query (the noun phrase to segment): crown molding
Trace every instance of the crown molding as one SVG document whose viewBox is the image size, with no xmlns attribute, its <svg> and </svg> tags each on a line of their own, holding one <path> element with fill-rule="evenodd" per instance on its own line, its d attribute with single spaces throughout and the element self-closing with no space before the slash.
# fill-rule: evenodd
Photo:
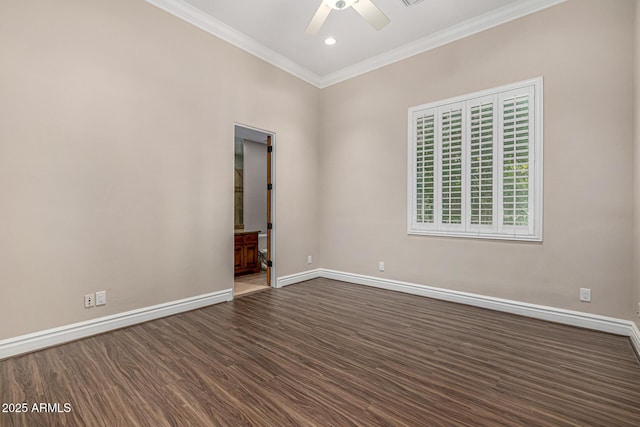
<svg viewBox="0 0 640 427">
<path fill-rule="evenodd" d="M 265 61 L 300 79 L 317 87 L 321 86 L 321 78 L 316 74 L 240 32 L 216 19 L 204 12 L 183 0 L 145 0 L 146 2 L 159 8 L 217 37 Z"/>
<path fill-rule="evenodd" d="M 369 59 L 324 76 L 320 76 L 240 32 L 214 18 L 183 0 L 144 0 L 147 2 L 275 66 L 290 74 L 319 88 L 325 88 L 349 79 L 455 41 L 564 2 L 567 0 L 522 0 L 484 14 Z"/>
<path fill-rule="evenodd" d="M 564 2 L 567 0 L 521 0 L 450 27 L 446 29 L 429 35 L 415 41 L 335 72 L 321 77 L 320 88 L 324 88 L 419 54 L 472 35 Z"/>
</svg>

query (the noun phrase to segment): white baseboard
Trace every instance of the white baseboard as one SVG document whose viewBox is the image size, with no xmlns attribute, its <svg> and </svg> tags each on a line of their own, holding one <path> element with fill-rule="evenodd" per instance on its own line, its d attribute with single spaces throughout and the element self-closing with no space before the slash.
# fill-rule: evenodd
<svg viewBox="0 0 640 427">
<path fill-rule="evenodd" d="M 399 281 L 337 271 L 323 269 L 319 272 L 321 277 L 396 291 L 480 307 L 569 325 L 629 336 L 630 322 L 625 320 L 547 306 L 533 304 L 470 293 Z"/>
<path fill-rule="evenodd" d="M 546 306 L 532 304 L 405 282 L 326 269 L 315 269 L 277 278 L 276 284 L 278 288 L 316 278 L 325 278 L 417 295 L 475 306 L 579 327 L 627 336 L 640 356 L 640 331 L 634 322 L 626 320 Z M 0 341 L 0 360 L 14 356 L 147 321 L 231 300 L 233 299 L 232 288 L 220 291 L 143 308 L 21 336 Z"/>
<path fill-rule="evenodd" d="M 302 272 L 280 277 L 277 278 L 276 283 L 276 288 L 281 288 L 288 285 L 294 284 L 313 279 L 321 277 L 320 274 L 321 269 L 315 269 Z"/>
<path fill-rule="evenodd" d="M 224 290 L 134 310 L 77 323 L 3 340 L 0 340 L 0 360 L 14 356 L 94 335 L 152 320 L 231 300 L 233 299 L 232 288 Z"/>
<path fill-rule="evenodd" d="M 639 358 L 640 356 L 640 330 L 639 330 L 637 325 L 633 322 L 631 322 L 631 328 L 630 337 L 632 344 L 634 347 L 638 356 Z"/>
<path fill-rule="evenodd" d="M 495 310 L 548 321 L 568 325 L 631 337 L 631 342 L 640 356 L 640 332 L 634 322 L 626 320 L 547 306 L 533 304 L 470 293 L 399 281 L 326 269 L 318 269 L 319 277 L 417 295 L 479 307 Z"/>
</svg>

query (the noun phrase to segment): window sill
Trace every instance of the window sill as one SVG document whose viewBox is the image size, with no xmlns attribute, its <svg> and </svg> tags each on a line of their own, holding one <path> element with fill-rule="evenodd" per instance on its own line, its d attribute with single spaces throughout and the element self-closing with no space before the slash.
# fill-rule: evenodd
<svg viewBox="0 0 640 427">
<path fill-rule="evenodd" d="M 408 235 L 432 236 L 443 237 L 465 238 L 476 239 L 499 240 L 515 241 L 536 242 L 542 243 L 542 235 L 516 235 L 508 234 L 486 233 L 476 232 L 478 233 L 443 231 L 434 231 L 416 230 L 408 229 Z"/>
</svg>

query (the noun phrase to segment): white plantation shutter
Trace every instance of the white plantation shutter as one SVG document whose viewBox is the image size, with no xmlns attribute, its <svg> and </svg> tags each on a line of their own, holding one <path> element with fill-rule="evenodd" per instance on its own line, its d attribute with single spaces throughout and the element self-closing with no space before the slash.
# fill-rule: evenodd
<svg viewBox="0 0 640 427">
<path fill-rule="evenodd" d="M 495 166 L 496 126 L 496 97 L 487 97 L 471 101 L 469 107 L 469 180 L 469 200 L 470 222 L 471 228 L 480 229 L 491 231 L 497 229 L 496 212 L 496 174 L 497 170 Z"/>
<path fill-rule="evenodd" d="M 463 198 L 463 190 L 462 186 L 463 176 L 462 159 L 463 161 L 463 140 L 462 135 L 463 131 L 462 108 L 461 106 L 456 105 L 443 109 L 440 114 L 441 127 L 440 125 L 441 167 L 440 175 L 441 185 L 441 222 L 443 225 L 452 224 L 462 224 L 463 208 L 462 202 Z"/>
<path fill-rule="evenodd" d="M 435 117 L 433 112 L 429 112 L 416 117 L 416 185 L 416 223 L 434 224 L 435 220 L 435 126 Z"/>
<path fill-rule="evenodd" d="M 502 164 L 501 169 L 502 205 L 500 222 L 499 227 L 503 232 L 513 234 L 527 234 L 530 230 L 530 217 L 533 213 L 532 208 L 533 199 L 532 195 L 533 175 L 531 164 L 533 151 L 531 141 L 532 125 L 532 115 L 531 104 L 533 93 L 531 88 L 527 87 L 500 94 L 501 152 Z"/>
<path fill-rule="evenodd" d="M 535 79 L 503 87 L 409 109 L 410 142 L 409 159 L 409 233 L 525 240 L 542 240 L 542 212 L 542 79 Z"/>
</svg>

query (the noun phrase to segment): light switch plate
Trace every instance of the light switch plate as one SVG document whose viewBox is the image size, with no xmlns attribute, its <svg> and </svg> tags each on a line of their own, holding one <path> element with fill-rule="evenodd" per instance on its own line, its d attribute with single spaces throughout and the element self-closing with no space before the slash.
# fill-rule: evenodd
<svg viewBox="0 0 640 427">
<path fill-rule="evenodd" d="M 587 288 L 580 288 L 580 301 L 585 302 L 591 302 L 591 289 Z"/>
<path fill-rule="evenodd" d="M 98 291 L 100 292 L 96 292 L 95 305 L 98 306 L 105 305 L 106 303 L 106 291 Z"/>
</svg>

